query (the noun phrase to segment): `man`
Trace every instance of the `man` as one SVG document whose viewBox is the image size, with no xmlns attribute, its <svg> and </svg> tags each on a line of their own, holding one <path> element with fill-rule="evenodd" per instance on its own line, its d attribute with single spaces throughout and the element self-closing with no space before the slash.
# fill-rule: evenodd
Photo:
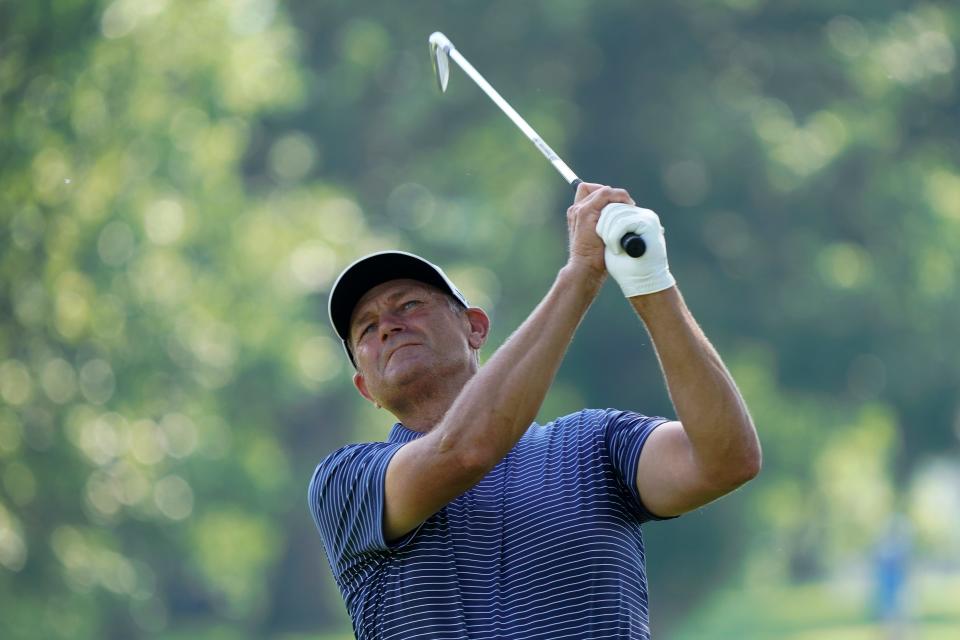
<svg viewBox="0 0 960 640">
<path fill-rule="evenodd" d="M 386 442 L 347 445 L 327 457 L 319 465 L 309 487 L 310 508 L 358 638 L 553 638 L 650 638 L 641 523 L 673 517 L 710 502 L 754 477 L 760 469 L 760 446 L 748 411 L 726 368 L 687 310 L 668 267 L 662 229 L 655 213 L 632 206 L 603 207 L 611 203 L 635 204 L 626 191 L 596 184 L 580 184 L 568 213 L 569 257 L 546 296 L 510 338 L 479 368 L 477 353 L 488 336 L 489 320 L 484 311 L 470 306 L 439 268 L 411 254 L 387 252 L 366 257 L 347 268 L 332 288 L 330 318 L 355 368 L 354 382 L 361 395 L 398 418 Z M 679 421 L 610 410 L 584 410 L 545 425 L 532 424 L 576 329 L 609 272 L 615 278 L 652 337 Z M 648 249 L 640 259 L 629 258 L 617 244 L 627 230 L 642 234 Z"/>
</svg>

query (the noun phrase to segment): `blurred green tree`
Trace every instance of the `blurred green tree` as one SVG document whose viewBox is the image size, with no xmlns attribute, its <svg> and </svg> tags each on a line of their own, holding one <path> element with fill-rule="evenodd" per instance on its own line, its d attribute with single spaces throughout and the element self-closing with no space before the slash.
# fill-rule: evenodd
<svg viewBox="0 0 960 640">
<path fill-rule="evenodd" d="M 382 437 L 390 421 L 351 393 L 347 363 L 325 325 L 325 292 L 340 266 L 363 253 L 390 246 L 419 251 L 444 265 L 473 301 L 493 312 L 495 346 L 527 315 L 564 259 L 563 213 L 571 194 L 533 148 L 456 69 L 447 95 L 436 95 L 425 44 L 432 30 L 443 30 L 582 177 L 624 186 L 664 218 L 673 268 L 692 308 L 733 368 L 757 417 L 767 461 L 760 480 L 717 505 L 647 530 L 655 625 L 668 630 L 708 592 L 736 576 L 789 582 L 823 574 L 870 543 L 877 522 L 910 498 L 906 487 L 931 458 L 956 449 L 960 350 L 956 335 L 960 202 L 956 70 L 960 9 L 946 3 L 766 3 L 754 0 L 590 4 L 583 1 L 467 4 L 153 0 L 0 2 L 0 631 L 5 638 L 266 637 L 294 631 L 340 633 L 348 623 L 302 500 L 312 465 L 340 443 Z M 544 420 L 587 404 L 671 414 L 649 343 L 612 285 L 587 317 L 541 415 Z"/>
</svg>

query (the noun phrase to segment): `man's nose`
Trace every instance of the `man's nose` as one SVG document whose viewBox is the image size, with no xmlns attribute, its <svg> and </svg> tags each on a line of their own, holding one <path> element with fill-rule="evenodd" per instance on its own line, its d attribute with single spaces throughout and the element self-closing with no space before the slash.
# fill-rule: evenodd
<svg viewBox="0 0 960 640">
<path fill-rule="evenodd" d="M 405 327 L 401 319 L 397 315 L 390 313 L 381 317 L 380 326 L 381 339 L 385 341 L 391 334 L 402 331 Z"/>
</svg>

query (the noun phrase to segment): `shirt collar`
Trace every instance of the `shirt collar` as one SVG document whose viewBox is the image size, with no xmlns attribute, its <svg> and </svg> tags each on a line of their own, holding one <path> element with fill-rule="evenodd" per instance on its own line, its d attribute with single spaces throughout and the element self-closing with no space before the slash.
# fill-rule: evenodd
<svg viewBox="0 0 960 640">
<path fill-rule="evenodd" d="M 406 443 L 414 440 L 425 434 L 410 429 L 398 422 L 393 425 L 388 436 L 388 442 L 395 443 Z"/>
</svg>

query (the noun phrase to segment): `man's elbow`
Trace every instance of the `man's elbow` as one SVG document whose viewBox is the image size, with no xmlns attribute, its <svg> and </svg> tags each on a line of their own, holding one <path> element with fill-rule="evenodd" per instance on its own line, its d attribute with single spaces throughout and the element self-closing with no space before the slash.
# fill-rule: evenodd
<svg viewBox="0 0 960 640">
<path fill-rule="evenodd" d="M 762 452 L 758 441 L 755 440 L 750 446 L 746 447 L 739 456 L 735 456 L 734 460 L 728 466 L 728 476 L 726 480 L 731 491 L 745 484 L 758 476 L 762 468 Z"/>
<path fill-rule="evenodd" d="M 752 480 L 758 476 L 762 469 L 762 453 L 758 445 L 756 450 L 752 452 L 742 464 L 739 484 L 741 485 Z"/>
<path fill-rule="evenodd" d="M 715 492 L 720 495 L 730 493 L 758 476 L 762 467 L 762 455 L 758 442 L 755 446 L 746 447 L 742 450 L 728 454 L 719 466 L 714 469 L 708 476 Z"/>
</svg>

